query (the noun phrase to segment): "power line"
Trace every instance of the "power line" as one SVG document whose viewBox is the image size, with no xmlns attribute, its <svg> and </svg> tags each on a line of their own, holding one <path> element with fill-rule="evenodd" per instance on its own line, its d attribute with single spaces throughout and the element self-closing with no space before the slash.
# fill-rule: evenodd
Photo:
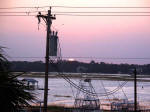
<svg viewBox="0 0 150 112">
<path fill-rule="evenodd" d="M 107 11 L 103 12 L 76 12 L 78 11 L 74 12 L 65 12 L 57 11 L 53 11 L 53 13 L 150 13 L 150 12 L 105 12 Z M 24 12 L 26 11 L 22 12 L 24 11 L 20 12 L 11 12 L 13 11 L 9 12 L 5 11 L 7 12 L 0 12 L 1 13 L 5 13 L 3 14 L 8 13 L 26 13 L 27 14 L 41 12 L 47 12 L 45 11 L 28 11 Z"/>
<path fill-rule="evenodd" d="M 54 15 L 63 16 L 87 16 L 91 17 L 98 16 L 150 16 L 150 15 L 146 15 L 142 14 L 143 15 L 139 14 L 141 15 L 128 15 L 130 14 L 126 15 L 120 15 L 122 14 L 118 15 L 119 14 L 115 15 L 117 14 L 113 15 L 115 14 L 110 15 L 104 14 L 106 15 L 103 15 L 99 14 L 101 15 L 95 14 L 97 15 L 90 14 L 86 15 L 80 14 L 56 14 Z M 25 15 L 0 15 L 1 16 L 38 16 L 36 15 L 32 15 L 29 14 Z"/>
<path fill-rule="evenodd" d="M 123 82 L 123 83 L 114 89 L 105 93 L 95 93 L 87 91 L 79 86 L 77 85 L 72 81 L 64 74 L 62 73 L 64 72 L 61 72 L 58 66 L 58 65 L 53 64 L 53 61 L 52 64 L 51 62 L 52 66 L 56 68 L 58 73 L 58 76 L 61 76 L 63 78 L 70 84 L 77 89 L 81 90 L 81 91 L 90 95 L 94 95 L 94 96 L 98 94 L 101 96 L 105 96 L 113 94 L 119 90 L 124 86 L 125 86 L 125 85 L 128 81 Z"/>
<path fill-rule="evenodd" d="M 30 9 L 28 8 L 32 9 L 31 8 L 37 9 L 42 8 L 47 8 L 51 7 L 58 8 L 143 8 L 141 9 L 146 8 L 150 8 L 150 7 L 143 7 L 145 6 L 141 7 L 134 6 L 130 7 L 126 7 L 128 6 L 122 7 L 115 6 L 113 7 L 109 6 L 95 7 L 90 7 L 76 6 L 39 6 L 37 7 L 1 7 L 0 9 L 27 9 L 25 8 Z"/>
<path fill-rule="evenodd" d="M 18 11 L 20 12 L 16 11 L 12 12 L 14 11 L 9 12 L 11 11 L 2 11 L 4 12 L 1 11 L 0 13 L 5 13 L 3 14 L 8 13 L 28 13 L 26 14 L 30 13 L 34 13 L 41 12 L 43 11 Z M 46 12 L 45 10 L 44 12 Z"/>
<path fill-rule="evenodd" d="M 26 17 L 31 16 L 38 16 L 36 15 L 0 15 L 1 16 L 28 16 Z"/>
<path fill-rule="evenodd" d="M 150 16 L 149 14 L 150 12 L 146 11 L 139 11 L 141 12 L 136 11 L 132 12 L 134 11 L 126 11 L 128 12 L 124 11 L 110 11 L 112 12 L 108 11 L 101 11 L 97 12 L 99 11 L 93 11 L 95 12 L 91 11 L 89 12 L 85 11 L 81 12 L 82 11 L 63 11 L 65 12 L 57 11 L 52 12 L 56 14 L 54 15 L 65 16 Z M 0 12 L 0 16 L 36 16 L 36 15 L 32 13 L 43 12 L 47 12 L 45 11 L 40 11 L 36 10 L 38 11 L 2 11 Z"/>
<path fill-rule="evenodd" d="M 103 12 L 65 12 L 55 11 L 52 13 L 150 13 L 150 12 L 105 12 L 107 11 Z M 0 13 L 1 13 L 1 12 L 0 11 Z"/>
<path fill-rule="evenodd" d="M 150 8 L 150 7 L 133 7 L 135 6 L 129 7 L 119 7 L 115 6 L 113 7 L 109 6 L 95 7 L 88 7 L 74 6 L 52 6 L 52 7 L 65 8 Z"/>
<path fill-rule="evenodd" d="M 118 15 L 119 14 L 115 15 L 111 14 L 113 15 L 105 15 L 107 14 L 103 15 L 96 15 L 90 14 L 86 15 L 80 14 L 56 14 L 54 15 L 63 16 L 92 16 L 90 17 L 95 16 L 150 16 L 150 15 L 140 15 L 142 14 L 138 15 L 120 15 L 122 14 Z"/>
<path fill-rule="evenodd" d="M 36 9 L 49 7 L 51 6 L 41 6 L 39 7 L 1 7 L 0 9 Z"/>
</svg>

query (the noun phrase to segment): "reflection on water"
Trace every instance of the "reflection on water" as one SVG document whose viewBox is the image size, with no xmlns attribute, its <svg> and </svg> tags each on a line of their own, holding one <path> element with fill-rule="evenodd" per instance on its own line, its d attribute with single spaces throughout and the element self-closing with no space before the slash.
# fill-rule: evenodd
<svg viewBox="0 0 150 112">
<path fill-rule="evenodd" d="M 75 95 L 76 93 L 76 89 L 72 87 L 71 89 L 69 82 L 68 84 L 64 79 L 58 78 L 49 78 L 49 83 L 48 88 L 49 86 L 48 97 L 48 103 L 51 104 L 58 104 L 56 103 L 63 104 L 73 104 Z M 113 90 L 121 84 L 124 82 L 122 81 L 98 80 L 92 80 L 92 83 L 97 93 L 105 93 L 104 89 L 105 86 L 106 91 L 110 91 Z M 109 96 L 110 100 L 112 98 L 117 98 L 121 99 L 122 98 L 126 98 L 126 96 L 129 100 L 133 100 L 134 96 L 134 92 L 133 83 L 134 82 L 130 81 L 121 89 L 114 94 Z M 138 85 L 137 89 L 138 93 L 138 101 L 143 102 L 150 102 L 150 96 L 149 98 L 150 92 L 150 82 L 138 82 L 137 85 Z M 35 90 L 34 92 L 36 95 L 38 99 L 43 100 L 44 91 L 42 90 Z M 38 81 L 39 81 L 39 86 L 40 88 L 44 88 L 44 78 L 33 78 Z M 74 83 L 78 84 L 79 83 L 79 79 L 71 79 Z M 99 95 L 99 98 L 102 99 L 107 99 L 108 97 Z M 102 85 L 103 82 L 104 87 Z M 65 97 L 68 96 L 70 97 Z M 20 79 L 22 79 L 21 77 Z"/>
</svg>

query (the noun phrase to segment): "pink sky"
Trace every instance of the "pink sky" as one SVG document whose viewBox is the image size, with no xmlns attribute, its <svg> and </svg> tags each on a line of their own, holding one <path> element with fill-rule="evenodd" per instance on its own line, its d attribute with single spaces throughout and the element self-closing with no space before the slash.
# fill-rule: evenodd
<svg viewBox="0 0 150 112">
<path fill-rule="evenodd" d="M 150 39 L 150 20 L 149 22 L 150 17 L 116 17 L 83 17 L 61 16 L 56 16 L 57 19 L 52 23 L 54 27 L 59 30 L 59 34 L 62 50 L 62 56 L 79 56 L 106 57 L 134 57 L 138 58 L 143 57 L 150 57 L 150 51 L 149 53 L 150 43 L 149 45 Z M 45 41 L 46 33 L 45 28 L 41 23 L 39 32 L 38 30 L 38 24 L 37 18 L 33 17 L 0 17 L 0 45 L 8 47 L 7 54 L 11 57 L 44 57 L 45 53 Z M 0 3 L 0 7 L 29 6 L 59 5 L 72 6 L 92 6 L 90 7 L 99 6 L 128 6 L 128 7 L 132 6 L 139 7 L 150 6 L 150 1 L 148 0 L 108 0 L 106 3 L 106 0 L 100 0 L 102 1 L 96 0 L 94 2 L 91 0 L 82 1 L 84 0 L 67 0 L 63 1 L 57 0 L 52 1 L 48 0 L 2 0 Z M 149 11 L 150 9 L 134 9 L 127 10 L 105 9 L 72 9 L 71 11 Z M 146 63 L 150 63 L 150 60 L 118 60 L 121 62 L 137 63 L 141 64 Z M 53 11 L 70 11 L 69 9 L 62 9 L 54 8 Z M 105 61 L 109 62 L 118 63 L 118 61 L 114 60 L 98 60 L 101 61 Z M 19 12 L 20 10 L 14 10 Z"/>
</svg>

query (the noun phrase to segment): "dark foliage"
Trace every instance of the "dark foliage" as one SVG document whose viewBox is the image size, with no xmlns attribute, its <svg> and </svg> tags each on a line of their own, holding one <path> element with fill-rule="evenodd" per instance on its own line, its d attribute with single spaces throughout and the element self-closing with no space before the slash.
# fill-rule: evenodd
<svg viewBox="0 0 150 112">
<path fill-rule="evenodd" d="M 136 68 L 140 68 L 142 70 L 142 74 L 150 74 L 150 64 L 144 65 L 122 64 L 110 64 L 102 62 L 99 63 L 92 61 L 89 63 L 80 62 L 76 61 L 69 61 L 63 60 L 62 62 L 58 64 L 59 67 L 61 71 L 66 72 L 75 72 L 73 73 L 77 72 L 77 68 L 81 67 L 85 67 L 86 69 L 87 70 L 83 72 L 92 73 L 109 73 L 113 74 L 120 73 L 125 74 L 130 73 L 131 69 L 134 69 L 136 66 Z M 11 62 L 11 67 L 12 71 L 22 71 L 39 72 L 44 72 L 45 68 L 45 64 L 41 61 L 32 62 L 18 61 L 13 61 L 15 62 Z M 49 71 L 52 72 L 57 72 L 55 68 L 51 65 L 50 64 Z"/>
<path fill-rule="evenodd" d="M 5 57 L 4 58 L 3 52 L 1 47 L 0 50 L 0 106 L 1 112 L 17 112 L 18 109 L 22 108 L 22 106 L 29 106 L 29 102 L 32 102 L 34 98 L 34 96 L 26 90 L 24 89 L 26 88 L 24 84 L 18 80 L 17 80 L 15 76 L 9 72 L 9 63 Z"/>
</svg>

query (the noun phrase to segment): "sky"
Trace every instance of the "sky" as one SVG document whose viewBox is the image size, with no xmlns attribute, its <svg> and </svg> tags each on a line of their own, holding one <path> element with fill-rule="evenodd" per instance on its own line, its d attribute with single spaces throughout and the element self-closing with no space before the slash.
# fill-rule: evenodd
<svg viewBox="0 0 150 112">
<path fill-rule="evenodd" d="M 65 16 L 61 16 L 56 14 L 56 20 L 54 20 L 51 29 L 56 31 L 57 29 L 62 51 L 62 57 L 101 57 L 108 58 L 106 57 L 115 58 L 149 58 L 150 56 L 149 47 L 150 49 L 150 17 L 146 16 L 99 16 Z M 28 16 L 19 17 L 21 16 L 14 17 L 6 16 L 0 16 L 0 46 L 8 47 L 5 50 L 10 60 L 39 60 L 37 59 L 13 58 L 16 57 L 44 57 L 45 55 L 46 31 L 45 24 L 42 20 L 38 31 L 38 21 L 36 17 Z M 150 1 L 148 0 L 86 0 L 40 0 L 0 0 L 0 7 L 24 7 L 51 6 L 70 6 L 93 7 L 150 7 Z M 84 9 L 56 8 L 52 8 L 52 13 L 56 11 L 79 11 L 83 12 L 94 11 L 100 12 L 105 11 L 112 11 L 116 12 L 121 11 L 128 12 L 126 11 L 136 12 L 145 11 L 149 12 L 150 8 L 142 9 L 107 9 L 109 8 L 101 9 Z M 121 60 L 101 59 L 95 60 L 100 62 L 102 61 L 112 63 L 118 63 L 149 64 L 150 60 Z M 24 12 L 32 11 L 33 9 L 19 9 L 3 10 L 0 9 L 0 12 L 5 11 L 26 11 Z M 40 10 L 46 11 L 48 10 L 48 8 L 44 8 Z M 95 58 L 90 59 L 86 59 L 89 61 Z M 35 11 L 40 9 L 34 9 Z"/>
</svg>

